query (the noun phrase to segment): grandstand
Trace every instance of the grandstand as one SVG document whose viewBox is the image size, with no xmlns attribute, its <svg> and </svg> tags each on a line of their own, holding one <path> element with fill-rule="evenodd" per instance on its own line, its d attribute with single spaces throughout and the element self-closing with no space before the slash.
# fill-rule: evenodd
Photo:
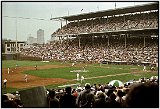
<svg viewBox="0 0 160 109">
<path fill-rule="evenodd" d="M 112 35 L 127 34 L 132 35 L 137 33 L 138 35 L 141 33 L 149 35 L 153 35 L 157 34 L 158 30 L 158 4 L 154 3 L 155 4 L 150 4 L 141 6 L 137 6 L 124 8 L 119 8 L 110 10 L 94 12 L 83 14 L 68 16 L 55 18 L 51 18 L 51 20 L 62 20 L 62 19 L 66 21 L 66 25 L 52 34 L 52 37 L 56 37 L 61 36 L 65 37 L 69 36 L 69 37 L 73 36 L 73 37 L 78 35 L 79 36 L 95 36 Z M 150 32 L 151 31 L 152 31 L 151 34 L 149 34 Z"/>
</svg>

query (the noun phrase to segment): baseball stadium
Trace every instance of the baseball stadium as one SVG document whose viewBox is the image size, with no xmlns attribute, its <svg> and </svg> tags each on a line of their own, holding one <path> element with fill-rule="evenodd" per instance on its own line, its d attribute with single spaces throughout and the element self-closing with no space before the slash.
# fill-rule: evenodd
<svg viewBox="0 0 160 109">
<path fill-rule="evenodd" d="M 158 100 L 159 96 L 158 62 L 159 32 L 158 26 L 159 6 L 158 2 L 148 4 L 131 6 L 128 7 L 112 9 L 73 15 L 51 18 L 50 20 L 55 20 L 66 23 L 66 24 L 52 33 L 51 37 L 59 39 L 56 41 L 52 41 L 47 44 L 40 44 L 34 45 L 28 48 L 24 48 L 19 52 L 15 54 L 2 54 L 1 86 L 2 94 L 7 95 L 12 94 L 13 98 L 19 97 L 19 101 L 21 101 L 21 105 L 24 107 L 54 107 L 49 101 L 49 106 L 48 105 L 48 99 L 49 93 L 54 92 L 57 98 L 60 103 L 58 107 L 66 108 L 67 106 L 71 108 L 83 107 L 82 101 L 77 103 L 75 102 L 80 100 L 81 94 L 88 86 L 96 99 L 91 105 L 85 105 L 84 108 L 91 108 L 108 107 L 112 108 L 116 106 L 120 108 L 125 107 L 143 107 L 158 108 L 159 104 Z M 125 99 L 128 105 L 122 105 L 122 102 L 112 107 L 112 103 L 108 103 L 110 100 L 106 103 L 100 105 L 98 101 L 99 97 L 107 96 L 109 100 L 114 95 L 118 96 L 118 93 L 123 92 L 123 98 L 129 90 L 128 95 L 134 90 L 133 87 L 136 86 L 143 86 L 143 93 L 134 91 L 137 95 L 135 99 L 139 104 L 130 100 L 133 95 L 131 95 Z M 71 89 L 71 95 L 75 97 L 74 103 L 68 98 L 63 98 L 70 87 Z M 113 90 L 113 94 L 108 95 L 109 90 Z M 143 98 L 142 98 L 137 94 L 143 95 Z M 151 95 L 144 96 L 149 93 Z M 67 99 L 69 102 L 64 102 Z M 150 88 L 148 84 L 152 85 Z"/>
</svg>

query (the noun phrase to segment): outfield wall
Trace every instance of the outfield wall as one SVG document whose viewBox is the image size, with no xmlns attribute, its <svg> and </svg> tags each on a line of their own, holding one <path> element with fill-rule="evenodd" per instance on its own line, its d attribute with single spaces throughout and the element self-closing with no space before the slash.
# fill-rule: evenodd
<svg viewBox="0 0 160 109">
<path fill-rule="evenodd" d="M 37 61 L 41 61 L 42 59 L 38 57 L 34 57 L 30 56 L 20 55 L 18 59 L 19 60 L 28 60 Z"/>
<path fill-rule="evenodd" d="M 42 59 L 41 58 L 28 56 L 22 55 L 19 53 L 7 53 L 9 54 L 3 53 L 2 56 L 2 60 L 28 60 L 37 61 L 41 61 Z"/>
<path fill-rule="evenodd" d="M 16 53 L 18 54 L 14 53 L 2 53 L 2 60 L 17 60 L 19 58 L 20 54 Z"/>
<path fill-rule="evenodd" d="M 26 60 L 37 61 L 41 61 L 43 60 L 41 58 L 37 57 L 35 57 L 23 55 L 19 53 L 15 54 L 2 54 L 2 60 Z M 109 64 L 122 65 L 136 65 L 145 66 L 143 65 L 148 66 L 152 66 L 157 67 L 157 66 L 156 62 L 155 64 L 144 62 L 129 62 L 115 61 L 102 61 L 101 64 Z M 91 63 L 89 64 L 94 63 L 99 63 L 100 64 L 98 61 L 90 61 L 80 60 L 76 60 L 76 62 L 87 63 Z M 58 60 L 44 59 L 43 61 L 57 61 L 62 62 L 62 60 Z M 70 60 L 69 60 L 69 62 L 75 62 Z"/>
</svg>

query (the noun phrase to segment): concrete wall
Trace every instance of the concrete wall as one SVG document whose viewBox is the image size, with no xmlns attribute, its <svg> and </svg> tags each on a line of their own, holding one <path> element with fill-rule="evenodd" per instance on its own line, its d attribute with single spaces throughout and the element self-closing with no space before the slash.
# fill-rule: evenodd
<svg viewBox="0 0 160 109">
<path fill-rule="evenodd" d="M 45 87 L 41 86 L 39 87 L 37 87 L 25 90 L 19 91 L 20 95 L 20 98 L 25 108 L 26 107 L 28 108 L 33 107 L 48 107 L 47 99 L 47 95 L 46 92 Z"/>
</svg>

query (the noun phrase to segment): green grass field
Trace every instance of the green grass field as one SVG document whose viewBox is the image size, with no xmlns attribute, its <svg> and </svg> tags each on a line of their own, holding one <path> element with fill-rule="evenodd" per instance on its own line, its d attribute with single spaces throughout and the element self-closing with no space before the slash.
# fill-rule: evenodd
<svg viewBox="0 0 160 109">
<path fill-rule="evenodd" d="M 110 65 L 104 64 L 101 66 L 98 64 L 87 64 L 86 68 L 84 68 L 90 72 L 80 72 L 80 76 L 82 75 L 86 78 L 85 82 L 93 84 L 105 84 L 112 80 L 116 79 L 121 81 L 126 82 L 132 79 L 136 79 L 136 80 L 142 77 L 150 78 L 152 76 L 156 76 L 158 75 L 158 71 L 157 73 L 145 72 L 142 71 L 143 67 L 142 66 L 124 65 Z M 56 68 L 37 70 L 32 70 L 23 72 L 23 73 L 36 76 L 43 78 L 62 78 L 70 80 L 76 79 L 76 73 L 74 72 L 69 72 L 75 70 L 80 70 L 83 68 L 81 67 L 66 67 L 64 68 Z M 6 68 L 11 67 L 9 68 L 14 68 L 16 64 L 19 66 L 32 66 L 39 65 L 37 66 L 50 65 L 57 65 L 61 66 L 63 65 L 59 62 L 50 62 L 46 63 L 38 61 L 22 61 L 10 60 L 8 61 L 2 61 L 2 68 Z M 52 85 L 52 84 L 45 87 L 47 88 L 58 88 L 59 85 L 66 85 L 64 84 L 60 84 Z M 7 88 L 7 92 L 14 92 L 17 90 L 22 90 L 24 89 Z M 109 75 L 123 74 L 124 73 L 130 73 L 128 74 L 124 75 L 110 76 L 106 76 Z M 138 71 L 138 74 L 134 74 L 130 72 L 135 72 Z M 71 65 L 71 63 L 67 62 L 69 63 L 65 63 L 65 65 Z M 76 81 L 75 82 L 71 82 L 74 83 L 80 83 Z M 99 76 L 105 76 L 100 78 L 99 77 Z M 66 83 L 66 84 L 70 84 L 71 83 Z M 148 66 L 147 68 L 149 69 Z M 2 92 L 3 94 L 3 89 Z M 95 78 L 96 77 L 98 78 Z"/>
</svg>

